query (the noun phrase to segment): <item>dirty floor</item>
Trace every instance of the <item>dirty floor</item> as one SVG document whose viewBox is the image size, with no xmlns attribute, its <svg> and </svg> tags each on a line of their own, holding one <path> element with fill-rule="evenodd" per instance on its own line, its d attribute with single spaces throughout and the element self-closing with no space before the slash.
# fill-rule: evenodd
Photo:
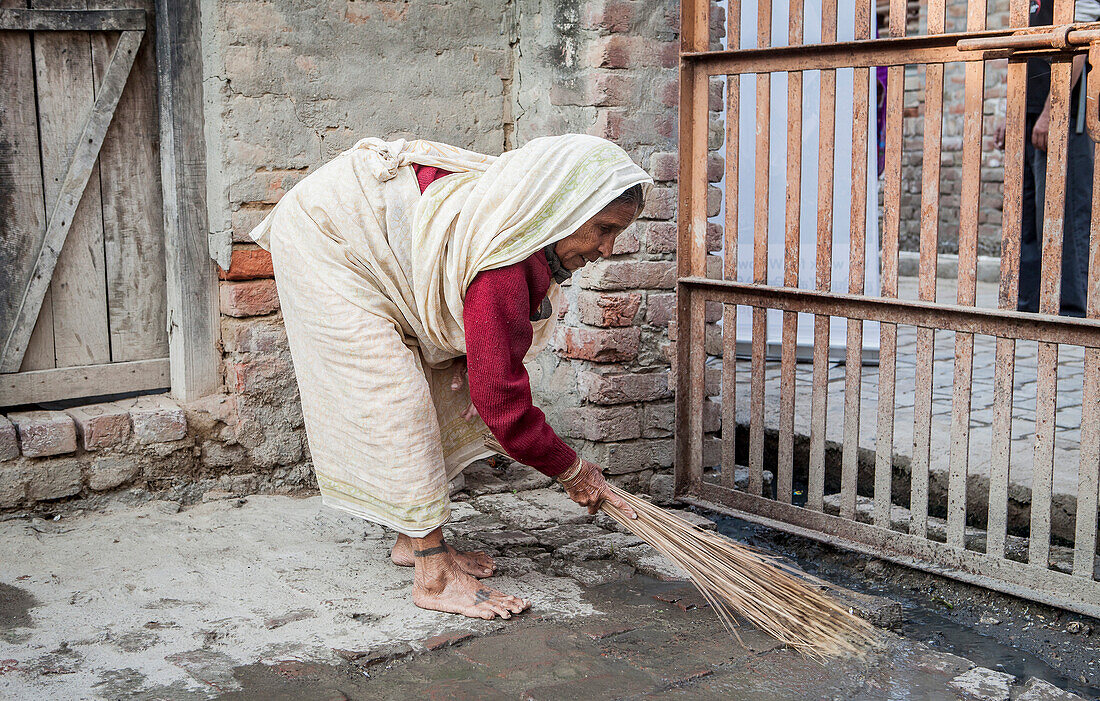
<svg viewBox="0 0 1100 701">
<path fill-rule="evenodd" d="M 133 498 L 59 508 L 56 514 L 12 516 L 0 522 L 0 699 L 571 699 L 689 698 L 694 699 L 1079 699 L 1037 680 L 990 670 L 915 639 L 888 632 L 883 647 L 866 659 L 819 664 L 801 657 L 750 627 L 740 629 L 741 644 L 730 637 L 690 587 L 653 551 L 603 517 L 592 518 L 538 479 L 525 479 L 522 491 L 474 489 L 478 496 L 457 503 L 449 534 L 455 545 L 484 547 L 496 556 L 501 570 L 495 586 L 533 601 L 532 611 L 515 621 L 475 621 L 416 609 L 409 597 L 412 570 L 392 566 L 387 555 L 393 533 L 322 507 L 318 497 L 254 496 L 213 500 L 184 508 L 175 502 Z M 897 604 L 866 595 L 852 605 L 888 620 Z M 705 527 L 714 525 L 699 515 L 687 514 Z"/>
</svg>

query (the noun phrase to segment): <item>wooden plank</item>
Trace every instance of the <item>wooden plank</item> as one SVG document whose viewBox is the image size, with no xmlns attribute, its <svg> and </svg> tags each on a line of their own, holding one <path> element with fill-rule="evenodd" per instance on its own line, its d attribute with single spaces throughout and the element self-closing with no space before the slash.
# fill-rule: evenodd
<svg viewBox="0 0 1100 701">
<path fill-rule="evenodd" d="M 138 9 L 71 10 L 25 9 L 0 9 L 0 30 L 27 31 L 86 31 L 90 32 L 136 30 L 144 30 L 146 26 L 145 11 Z"/>
<path fill-rule="evenodd" d="M 124 391 L 137 391 L 166 388 L 170 381 L 169 362 L 167 358 L 51 369 L 0 375 L 0 406 L 6 406 L 112 394 Z"/>
<path fill-rule="evenodd" d="M 29 280 L 45 233 L 46 221 L 38 132 L 33 59 L 30 34 L 0 31 L 0 97 L 0 339 L 6 339 L 15 322 L 23 290 Z M 29 370 L 54 366 L 51 307 L 47 303 L 43 308 L 44 322 L 33 336 L 35 343 L 26 355 L 25 365 Z M 21 5 L 20 0 L 0 0 L 0 6 Z"/>
<path fill-rule="evenodd" d="M 47 289 L 56 270 L 60 283 L 52 286 L 54 321 L 55 355 L 58 365 L 105 362 L 111 358 L 107 333 L 102 230 L 96 157 L 141 39 L 141 32 L 124 32 L 101 90 L 73 148 L 73 124 L 80 124 L 92 104 L 91 51 L 87 33 L 51 33 L 35 36 L 35 58 L 38 78 L 43 161 L 47 201 L 54 202 L 44 241 L 30 281 L 23 295 L 16 322 L 6 342 L 1 370 L 18 370 Z"/>
<path fill-rule="evenodd" d="M 160 175 L 164 209 L 164 236 L 166 269 L 168 276 L 168 348 L 172 363 L 172 395 L 186 402 L 217 390 L 221 382 L 218 367 L 217 337 L 218 331 L 218 284 L 206 232 L 206 141 L 203 136 L 202 69 L 202 48 L 199 42 L 199 0 L 156 0 L 157 92 L 160 111 Z"/>
<path fill-rule="evenodd" d="M 100 151 L 99 161 L 105 246 L 107 301 L 111 356 L 113 362 L 166 357 L 168 353 L 163 216 L 160 187 L 155 49 L 153 41 L 144 41 L 141 45 Z M 103 79 L 111 53 L 118 42 L 117 35 L 92 34 L 92 56 L 97 82 Z M 109 0 L 113 3 L 133 5 L 135 0 Z M 152 12 L 152 0 L 145 0 L 146 7 Z"/>
</svg>

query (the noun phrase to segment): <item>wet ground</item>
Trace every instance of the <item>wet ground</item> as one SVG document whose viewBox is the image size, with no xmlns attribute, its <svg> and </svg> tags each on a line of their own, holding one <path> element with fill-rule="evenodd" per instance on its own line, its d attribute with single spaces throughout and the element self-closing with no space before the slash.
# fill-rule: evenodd
<svg viewBox="0 0 1100 701">
<path fill-rule="evenodd" d="M 698 595 L 652 550 L 603 517 L 590 518 L 537 475 L 505 475 L 496 481 L 468 482 L 469 498 L 457 504 L 448 537 L 459 546 L 485 548 L 502 566 L 495 586 L 533 600 L 533 611 L 513 621 L 478 622 L 417 609 L 409 599 L 411 571 L 388 562 L 389 532 L 321 507 L 318 498 L 249 496 L 187 506 L 137 495 L 123 501 L 65 504 L 47 519 L 30 515 L 0 519 L 0 699 L 586 699 L 682 698 L 689 699 L 1054 699 L 1097 698 L 1098 623 L 719 517 L 720 530 L 793 559 L 802 569 L 857 592 L 835 589 L 859 611 L 896 629 L 870 657 L 822 664 L 804 658 L 748 626 L 740 630 L 743 645 L 732 639 Z M 715 527 L 704 516 L 684 512 L 703 526 Z"/>
</svg>

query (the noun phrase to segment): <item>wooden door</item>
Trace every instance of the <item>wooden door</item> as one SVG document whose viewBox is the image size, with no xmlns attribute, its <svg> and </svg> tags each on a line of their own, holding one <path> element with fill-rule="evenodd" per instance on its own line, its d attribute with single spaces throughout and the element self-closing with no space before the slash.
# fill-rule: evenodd
<svg viewBox="0 0 1100 701">
<path fill-rule="evenodd" d="M 4 406 L 169 387 L 164 224 L 160 183 L 159 129 L 155 53 L 152 31 L 152 1 L 116 0 L 119 8 L 90 10 L 78 0 L 0 1 L 0 139 L 0 406 Z"/>
</svg>

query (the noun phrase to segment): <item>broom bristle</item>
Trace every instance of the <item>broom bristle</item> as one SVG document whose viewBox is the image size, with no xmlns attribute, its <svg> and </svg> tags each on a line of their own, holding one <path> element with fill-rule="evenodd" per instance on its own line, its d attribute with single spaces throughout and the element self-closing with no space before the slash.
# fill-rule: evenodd
<svg viewBox="0 0 1100 701">
<path fill-rule="evenodd" d="M 605 501 L 600 508 L 624 527 L 653 547 L 689 576 L 692 582 L 714 609 L 727 629 L 735 636 L 736 616 L 742 617 L 787 645 L 809 656 L 821 659 L 846 655 L 863 655 L 877 640 L 878 636 L 873 626 L 836 602 L 816 585 L 797 575 L 769 554 L 697 527 L 676 515 L 613 485 L 608 486 L 634 510 L 638 519 L 628 518 L 620 509 Z M 487 447 L 506 455 L 495 439 L 486 438 Z"/>
</svg>

